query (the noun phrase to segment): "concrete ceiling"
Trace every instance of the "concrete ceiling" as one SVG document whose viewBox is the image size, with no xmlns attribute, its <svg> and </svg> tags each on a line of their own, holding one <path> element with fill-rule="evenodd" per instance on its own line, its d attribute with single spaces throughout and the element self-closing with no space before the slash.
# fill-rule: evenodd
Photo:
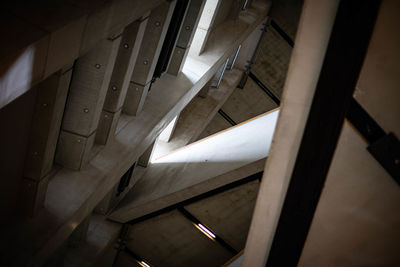
<svg viewBox="0 0 400 267">
<path fill-rule="evenodd" d="M 132 225 L 126 238 L 126 243 L 129 250 L 153 266 L 220 266 L 229 260 L 235 254 L 216 241 L 210 239 L 199 231 L 187 217 L 176 209 Z M 206 198 L 185 206 L 186 210 L 237 251 L 241 251 L 244 247 L 258 190 L 259 180 L 250 182 Z M 126 253 L 122 253 L 121 259 L 118 259 L 118 266 L 137 266 L 133 257 Z"/>
<path fill-rule="evenodd" d="M 223 105 L 222 110 L 228 114 L 236 123 L 240 123 L 253 118 L 259 115 L 269 111 L 277 107 L 277 105 L 270 99 L 268 95 L 263 92 L 254 81 L 249 78 L 248 79 L 245 86 L 243 89 L 237 88 L 225 104 Z"/>
<path fill-rule="evenodd" d="M 241 251 L 244 247 L 257 195 L 259 185 L 259 181 L 258 180 L 247 183 L 241 186 L 197 202 L 187 206 L 184 208 L 187 210 L 204 224 L 211 229 L 237 251 Z"/>
<path fill-rule="evenodd" d="M 229 122 L 224 119 L 218 112 L 199 136 L 198 139 L 199 140 L 218 132 L 219 132 L 232 126 Z"/>
<path fill-rule="evenodd" d="M 191 221 L 186 218 L 179 211 L 175 210 L 132 226 L 129 232 L 127 243 L 127 247 L 142 258 L 152 266 L 169 266 L 173 267 L 182 266 L 219 266 L 235 255 L 231 253 L 218 243 L 211 240 L 194 227 Z"/>
<path fill-rule="evenodd" d="M 272 91 L 277 97 L 281 98 L 285 80 L 289 65 L 292 48 L 279 34 L 272 26 L 269 26 L 264 38 L 260 45 L 257 57 L 251 70 L 260 81 Z"/>
</svg>

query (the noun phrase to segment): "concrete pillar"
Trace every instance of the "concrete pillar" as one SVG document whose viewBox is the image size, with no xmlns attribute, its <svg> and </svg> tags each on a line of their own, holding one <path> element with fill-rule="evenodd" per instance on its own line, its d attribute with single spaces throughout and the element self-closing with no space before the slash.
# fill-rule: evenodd
<svg viewBox="0 0 400 267">
<path fill-rule="evenodd" d="M 74 230 L 70 236 L 68 240 L 68 246 L 71 247 L 75 248 L 80 246 L 81 245 L 86 241 L 87 234 L 89 227 L 91 216 L 91 214 L 89 214 Z"/>
<path fill-rule="evenodd" d="M 139 158 L 137 164 L 142 167 L 147 167 L 149 162 L 154 148 L 155 142 L 155 140 L 148 148 Z"/>
<path fill-rule="evenodd" d="M 266 266 L 267 261 L 285 197 L 295 163 L 307 120 L 309 111 L 322 66 L 334 22 L 339 1 L 323 0 L 306 0 L 303 7 L 291 60 L 286 80 L 280 113 L 271 147 L 260 188 L 246 244 L 242 266 L 252 266 L 257 267 Z"/>
<path fill-rule="evenodd" d="M 21 212 L 25 215 L 33 216 L 43 204 L 47 190 L 48 176 L 52 168 L 58 138 L 68 90 L 72 71 L 72 64 L 66 67 L 39 84 L 37 88 L 36 105 L 33 117 L 28 152 L 25 160 L 24 177 L 22 181 L 21 204 Z"/>
<path fill-rule="evenodd" d="M 72 169 L 79 170 L 88 162 L 90 151 L 93 145 L 96 131 L 106 95 L 120 42 L 120 37 L 118 34 L 100 42 L 90 51 L 76 61 L 67 102 L 61 131 L 57 148 L 56 159 L 57 163 Z"/>
<path fill-rule="evenodd" d="M 175 0 L 171 2 L 165 2 L 152 10 L 151 10 L 145 30 L 142 42 L 139 50 L 139 54 L 136 61 L 127 94 L 125 100 L 123 111 L 129 115 L 136 115 L 141 111 L 148 92 L 161 49 L 168 29 L 169 24 L 176 2 Z"/>
<path fill-rule="evenodd" d="M 173 75 L 178 75 L 180 71 L 181 71 L 185 61 L 196 30 L 205 4 L 205 0 L 191 0 L 187 8 L 186 14 L 181 27 L 177 40 L 176 45 L 173 51 L 167 72 Z"/>
<path fill-rule="evenodd" d="M 126 27 L 125 28 L 122 34 L 121 41 L 113 71 L 111 77 L 106 96 L 96 135 L 96 143 L 102 144 L 106 144 L 109 138 L 113 137 L 125 98 L 139 51 L 140 46 L 143 38 L 145 28 L 147 24 L 147 16 L 142 19 L 135 21 Z"/>
<path fill-rule="evenodd" d="M 192 48 L 195 53 L 199 55 L 203 52 L 205 48 L 215 20 L 217 16 L 220 5 L 223 0 L 209 0 L 205 3 L 203 12 L 202 12 L 194 38 L 193 45 L 192 43 Z"/>
</svg>

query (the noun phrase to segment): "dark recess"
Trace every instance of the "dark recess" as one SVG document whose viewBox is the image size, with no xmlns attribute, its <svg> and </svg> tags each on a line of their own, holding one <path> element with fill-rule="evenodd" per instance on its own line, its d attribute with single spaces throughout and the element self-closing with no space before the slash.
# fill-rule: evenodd
<svg viewBox="0 0 400 267">
<path fill-rule="evenodd" d="M 160 55 L 158 59 L 156 67 L 153 75 L 153 79 L 160 77 L 163 72 L 165 72 L 169 63 L 172 52 L 175 46 L 176 40 L 180 30 L 182 22 L 184 18 L 189 1 L 187 0 L 178 0 L 176 4 L 166 36 L 163 45 Z"/>
</svg>

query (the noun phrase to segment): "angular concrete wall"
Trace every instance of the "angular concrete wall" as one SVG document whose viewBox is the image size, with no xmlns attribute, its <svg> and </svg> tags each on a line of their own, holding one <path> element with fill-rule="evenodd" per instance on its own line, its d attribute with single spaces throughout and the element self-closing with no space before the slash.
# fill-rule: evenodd
<svg viewBox="0 0 400 267">
<path fill-rule="evenodd" d="M 400 186 L 375 159 L 366 149 L 368 145 L 353 126 L 346 122 L 342 131 L 328 175 L 300 261 L 300 266 L 330 266 L 334 265 L 351 266 L 395 266 L 399 264 L 398 241 L 400 237 L 400 214 L 397 210 L 400 202 Z M 400 82 L 398 71 L 400 67 L 400 37 L 397 33 L 396 28 L 400 21 L 398 14 L 400 10 L 399 1 L 383 0 L 381 6 L 365 60 L 358 82 L 355 97 L 376 122 L 387 132 L 391 132 L 400 137 L 400 125 L 398 121 L 400 93 L 398 89 Z"/>
</svg>

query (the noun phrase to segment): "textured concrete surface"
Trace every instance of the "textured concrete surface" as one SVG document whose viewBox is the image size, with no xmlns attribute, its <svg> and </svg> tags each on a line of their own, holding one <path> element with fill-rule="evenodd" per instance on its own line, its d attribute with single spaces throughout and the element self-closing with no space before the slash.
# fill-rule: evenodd
<svg viewBox="0 0 400 267">
<path fill-rule="evenodd" d="M 201 223 L 205 225 L 225 241 L 236 250 L 239 251 L 243 250 L 245 245 L 255 203 L 258 191 L 259 181 L 257 180 L 238 187 L 188 205 L 184 208 L 197 218 Z"/>
<path fill-rule="evenodd" d="M 254 64 L 251 70 L 263 84 L 269 88 L 279 99 L 282 95 L 282 92 L 289 64 L 292 49 L 282 37 L 271 27 L 269 27 L 262 41 Z"/>
<path fill-rule="evenodd" d="M 351 124 L 345 122 L 327 178 L 301 258 L 299 266 L 331 265 L 364 266 L 397 266 L 400 261 L 397 242 L 400 237 L 400 215 L 397 211 L 400 200 L 400 188 L 394 180 L 371 155 L 366 149 L 368 145 Z M 355 97 L 371 116 L 387 131 L 392 131 L 399 137 L 399 125 L 398 121 L 399 107 L 399 91 L 397 90 L 399 82 L 398 68 L 399 64 L 399 37 L 393 31 L 400 21 L 398 14 L 400 7 L 398 1 L 382 1 L 377 20 L 355 92 Z"/>
<path fill-rule="evenodd" d="M 155 159 L 172 151 L 195 141 L 204 129 L 209 123 L 234 90 L 241 76 L 241 71 L 234 69 L 231 71 L 227 71 L 223 79 L 219 88 L 210 88 L 209 83 L 207 83 L 205 87 L 209 89 L 207 93 L 204 97 L 199 97 L 199 95 L 190 102 L 180 114 L 175 130 L 171 139 L 168 143 L 158 139 L 153 158 Z M 201 92 L 205 89 L 203 88 Z"/>
<path fill-rule="evenodd" d="M 121 222 L 125 222 L 199 194 L 199 190 L 206 192 L 215 188 L 215 183 L 220 183 L 218 177 L 227 173 L 237 170 L 267 157 L 279 111 L 272 112 L 258 117 L 246 123 L 233 127 L 226 131 L 177 150 L 158 159 L 150 166 L 144 175 L 127 195 L 110 216 L 111 219 Z"/>
<path fill-rule="evenodd" d="M 130 227 L 127 243 L 127 247 L 141 257 L 152 266 L 166 266 L 177 267 L 196 266 L 200 267 L 207 266 L 220 266 L 234 255 L 232 254 L 218 243 L 211 240 L 194 227 L 191 221 L 175 210 L 134 225 Z"/>
<path fill-rule="evenodd" d="M 23 4 L 19 1 L 5 3 L 2 18 L 2 24 L 8 26 L 1 29 L 2 42 L 1 63 L 1 73 L 5 74 L 0 81 L 0 108 L 6 105 L 30 89 L 35 85 L 64 66 L 73 62 L 77 57 L 85 54 L 100 41 L 137 19 L 147 11 L 163 2 L 162 0 L 156 0 L 114 1 L 110 3 L 102 1 L 79 1 L 72 0 L 51 3 L 44 1 Z"/>
<path fill-rule="evenodd" d="M 199 232 L 191 222 L 179 212 L 175 210 L 135 224 L 130 227 L 129 233 L 126 238 L 127 245 L 135 254 L 145 259 L 145 261 L 153 266 L 220 266 L 233 256 L 216 242 L 209 239 Z M 184 207 L 188 211 L 198 219 L 204 225 L 238 251 L 244 247 L 254 205 L 258 189 L 259 181 L 257 180 L 226 191 L 193 203 Z M 120 260 L 118 256 L 118 262 L 128 260 L 126 255 L 122 255 Z"/>
<path fill-rule="evenodd" d="M 49 183 L 44 209 L 33 219 L 19 222 L 10 226 L 3 236 L 8 248 L 17 248 L 14 250 L 4 249 L 1 256 L 7 264 L 11 262 L 17 265 L 41 265 L 62 243 L 79 223 L 89 214 L 119 180 L 122 175 L 145 150 L 169 122 L 175 116 L 182 110 L 214 74 L 219 66 L 250 33 L 254 28 L 265 16 L 265 11 L 259 10 L 254 13 L 255 20 L 250 23 L 239 21 L 235 31 L 224 29 L 220 35 L 221 41 L 219 46 L 215 46 L 204 56 L 192 58 L 191 62 L 196 61 L 203 67 L 190 70 L 186 73 L 175 77 L 166 74 L 155 84 L 147 98 L 144 111 L 141 116 L 135 117 L 126 116 L 119 121 L 123 124 L 117 126 L 117 137 L 105 147 L 98 146 L 99 149 L 89 164 L 79 172 L 69 170 L 65 168 L 59 169 Z M 112 7 L 115 17 L 111 19 L 112 28 L 121 29 L 145 13 L 143 9 L 139 15 L 135 13 L 155 2 L 146 0 L 138 9 L 131 6 L 137 5 L 137 1 L 116 1 L 111 4 L 122 5 L 120 12 Z M 5 195 L 12 195 L 11 200 L 16 194 L 11 193 L 14 185 L 10 184 Z M 23 153 L 18 153 L 18 157 L 22 157 Z M 30 240 L 29 245 L 24 241 Z M 22 244 L 26 245 L 21 249 Z"/>
<path fill-rule="evenodd" d="M 254 81 L 249 78 L 246 83 L 245 87 L 243 89 L 237 88 L 235 90 L 226 103 L 222 106 L 222 110 L 230 116 L 236 123 L 240 123 L 259 115 L 274 109 L 278 107 L 270 98 Z"/>
<path fill-rule="evenodd" d="M 195 33 L 201 16 L 203 12 L 204 4 L 205 6 L 206 1 L 202 0 L 190 0 L 187 8 L 184 20 L 183 20 L 179 34 L 176 41 L 176 45 L 172 54 L 168 68 L 167 72 L 173 75 L 177 75 L 181 71 L 185 61 Z"/>
<path fill-rule="evenodd" d="M 400 202 L 400 188 L 394 180 L 368 152 L 366 148 L 367 144 L 351 125 L 346 123 L 342 131 L 319 203 L 299 262 L 299 266 L 331 266 L 335 265 L 348 266 L 396 266 L 400 261 L 397 244 L 400 237 L 400 213 L 394 211 Z"/>
<path fill-rule="evenodd" d="M 105 217 L 101 215 L 93 214 L 90 219 L 88 228 L 87 237 L 83 243 L 79 247 L 73 248 L 69 248 L 66 255 L 64 263 L 64 267 L 74 267 L 78 266 L 80 267 L 99 266 L 99 259 L 102 259 L 103 253 L 108 249 L 112 251 L 112 246 L 116 240 L 119 234 L 121 228 L 120 224 L 109 221 Z"/>
<path fill-rule="evenodd" d="M 239 123 L 243 122 L 273 109 L 277 107 L 277 106 L 270 98 L 254 81 L 249 78 L 246 83 L 244 89 L 236 88 L 221 108 L 234 122 Z M 229 128 L 232 125 L 221 115 L 218 112 L 200 135 L 198 139 L 204 138 L 210 135 Z"/>
<path fill-rule="evenodd" d="M 284 84 L 289 64 L 292 49 L 280 35 L 270 26 L 262 40 L 253 65 L 251 70 L 263 84 L 267 86 L 278 98 L 281 98 Z M 259 115 L 276 107 L 276 105 L 269 96 L 264 93 L 252 79 L 248 78 L 244 88 L 242 89 L 236 89 L 232 95 L 223 106 L 222 110 L 226 113 L 237 123 L 239 123 Z M 238 67 L 245 68 L 246 63 L 251 57 L 257 42 L 260 37 L 260 33 L 256 30 L 249 38 L 249 43 L 244 42 L 244 49 L 239 53 L 238 62 Z M 202 133 L 200 137 L 203 138 L 217 132 L 227 128 L 231 125 L 223 120 L 220 115 L 216 115 L 214 118 Z M 275 15 L 280 17 L 288 10 L 275 7 Z M 297 27 L 298 20 L 290 20 L 286 24 L 295 30 Z M 296 4 L 292 6 L 292 13 L 300 14 L 301 5 Z M 290 5 L 286 2 L 285 5 Z"/>
<path fill-rule="evenodd" d="M 295 39 L 298 26 L 299 19 L 300 17 L 303 4 L 303 0 L 279 0 L 274 2 L 270 12 L 270 15 L 278 24 L 293 40 Z"/>
<path fill-rule="evenodd" d="M 227 129 L 232 126 L 223 116 L 218 113 L 212 118 L 212 119 L 204 130 L 199 136 L 197 141 L 217 133 L 226 129 Z"/>
</svg>

